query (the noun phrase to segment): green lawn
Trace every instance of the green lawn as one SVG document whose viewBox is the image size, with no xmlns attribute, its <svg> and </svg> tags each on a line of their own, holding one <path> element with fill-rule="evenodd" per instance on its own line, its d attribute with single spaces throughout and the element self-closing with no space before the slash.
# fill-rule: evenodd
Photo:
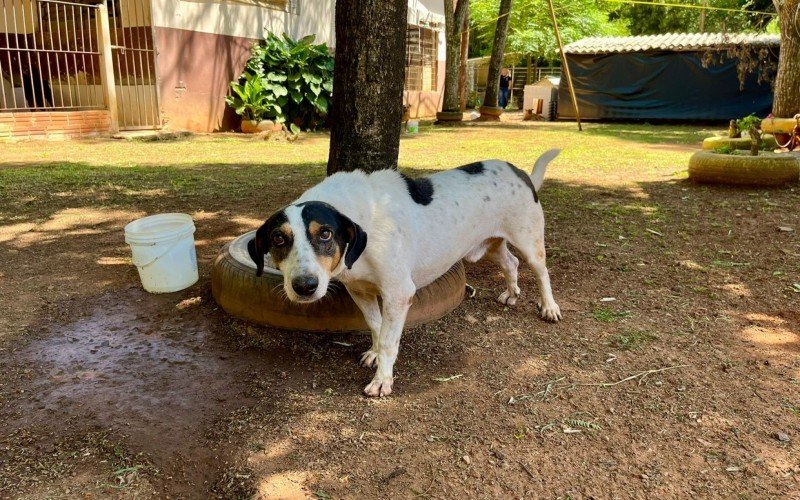
<svg viewBox="0 0 800 500">
<path fill-rule="evenodd" d="M 310 133 L 293 142 L 280 142 L 233 135 L 211 135 L 161 142 L 134 142 L 102 139 L 65 142 L 24 142 L 4 144 L 0 167 L 0 221 L 71 203 L 83 205 L 121 206 L 150 198 L 176 197 L 181 198 L 211 197 L 222 200 L 296 178 L 315 180 L 323 178 L 329 139 L 327 133 Z M 572 123 L 536 123 L 515 122 L 505 125 L 480 125 L 446 128 L 423 124 L 418 135 L 403 135 L 399 163 L 403 170 L 433 170 L 450 168 L 481 159 L 501 158 L 529 170 L 538 154 L 550 148 L 561 147 L 564 151 L 548 175 L 566 181 L 601 185 L 630 178 L 631 171 L 646 176 L 669 174 L 677 178 L 683 177 L 691 146 L 698 144 L 710 131 L 695 127 L 585 124 L 581 134 Z"/>
</svg>

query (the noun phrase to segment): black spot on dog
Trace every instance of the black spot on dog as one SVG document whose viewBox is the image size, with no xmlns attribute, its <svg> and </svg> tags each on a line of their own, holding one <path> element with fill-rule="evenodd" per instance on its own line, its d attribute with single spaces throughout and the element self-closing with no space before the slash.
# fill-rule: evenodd
<svg viewBox="0 0 800 500">
<path fill-rule="evenodd" d="M 425 177 L 413 179 L 401 173 L 401 175 L 405 182 L 410 196 L 415 203 L 425 206 L 431 203 L 433 198 L 434 190 L 431 180 Z"/>
<path fill-rule="evenodd" d="M 484 196 L 483 199 L 484 202 L 488 202 L 492 200 L 491 199 L 489 196 Z"/>
<path fill-rule="evenodd" d="M 460 170 L 470 175 L 478 175 L 482 174 L 485 170 L 484 163 L 482 162 L 475 162 L 457 168 L 457 170 Z"/>
<path fill-rule="evenodd" d="M 508 165 L 513 173 L 529 188 L 532 193 L 535 203 L 539 202 L 537 193 L 530 177 L 526 172 L 518 168 L 512 164 L 508 163 Z"/>
<path fill-rule="evenodd" d="M 492 172 L 492 174 L 496 176 L 498 175 L 498 171 L 495 169 L 493 169 Z"/>
<path fill-rule="evenodd" d="M 497 182 L 495 181 L 493 181 L 493 186 L 497 187 Z"/>
</svg>

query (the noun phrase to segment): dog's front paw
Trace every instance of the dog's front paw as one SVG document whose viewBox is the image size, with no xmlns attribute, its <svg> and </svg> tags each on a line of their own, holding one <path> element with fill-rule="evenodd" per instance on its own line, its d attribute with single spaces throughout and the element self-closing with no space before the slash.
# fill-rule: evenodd
<svg viewBox="0 0 800 500">
<path fill-rule="evenodd" d="M 562 319 L 562 315 L 559 307 L 554 301 L 550 304 L 548 304 L 543 307 L 539 304 L 536 305 L 539 310 L 541 318 L 547 321 L 553 322 L 557 322 Z"/>
<path fill-rule="evenodd" d="M 512 306 L 516 305 L 519 294 L 513 294 L 507 290 L 498 295 L 497 301 L 502 304 L 508 306 Z"/>
<path fill-rule="evenodd" d="M 377 363 L 378 353 L 370 349 L 362 354 L 359 364 L 363 367 L 368 368 L 373 368 L 373 369 L 377 367 Z"/>
<path fill-rule="evenodd" d="M 376 376 L 364 389 L 364 395 L 371 397 L 382 397 L 390 395 L 392 391 L 393 380 L 392 378 L 386 379 L 381 379 Z"/>
</svg>

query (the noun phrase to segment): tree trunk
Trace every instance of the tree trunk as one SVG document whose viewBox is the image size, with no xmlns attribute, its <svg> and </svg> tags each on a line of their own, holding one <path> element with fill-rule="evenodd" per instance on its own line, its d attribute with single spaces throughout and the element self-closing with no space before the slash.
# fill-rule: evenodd
<svg viewBox="0 0 800 500">
<path fill-rule="evenodd" d="M 446 46 L 445 79 L 442 112 L 459 112 L 459 73 L 461 38 L 461 29 L 469 4 L 468 0 L 444 0 L 445 20 L 445 38 Z"/>
<path fill-rule="evenodd" d="M 403 95 L 407 22 L 407 0 L 337 0 L 335 10 L 335 32 L 336 38 L 331 138 L 327 172 L 329 176 L 337 171 L 396 169 L 397 165 L 403 108 Z"/>
<path fill-rule="evenodd" d="M 502 67 L 503 63 L 509 20 L 512 4 L 512 0 L 500 0 L 499 18 L 497 22 L 492 51 L 488 71 L 487 84 L 483 102 L 483 106 L 488 107 L 498 107 L 499 73 Z"/>
<path fill-rule="evenodd" d="M 800 0 L 773 0 L 779 16 L 781 40 L 778 68 L 774 90 L 773 116 L 790 118 L 800 112 L 800 26 L 794 23 L 800 22 L 797 17 Z"/>
<path fill-rule="evenodd" d="M 469 10 L 468 7 L 462 23 L 460 47 L 459 70 L 459 87 L 458 91 L 459 95 L 459 111 L 463 113 L 466 109 L 466 76 L 469 41 Z"/>
</svg>

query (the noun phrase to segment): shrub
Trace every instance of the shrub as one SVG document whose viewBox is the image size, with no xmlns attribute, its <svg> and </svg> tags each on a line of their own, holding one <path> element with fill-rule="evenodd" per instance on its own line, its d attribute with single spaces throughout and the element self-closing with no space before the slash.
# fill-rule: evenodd
<svg viewBox="0 0 800 500">
<path fill-rule="evenodd" d="M 316 128 L 326 120 L 331 100 L 333 85 L 333 58 L 326 44 L 314 44 L 314 35 L 295 41 L 285 35 L 278 36 L 269 32 L 266 39 L 255 44 L 251 50 L 251 56 L 241 77 L 231 83 L 231 94 L 226 100 L 237 113 L 249 119 L 258 120 L 269 119 L 306 129 Z"/>
<path fill-rule="evenodd" d="M 761 121 L 757 116 L 752 114 L 736 121 L 736 123 L 740 130 L 747 130 L 751 140 L 751 155 L 757 156 L 762 142 L 762 133 L 760 129 Z"/>
</svg>

